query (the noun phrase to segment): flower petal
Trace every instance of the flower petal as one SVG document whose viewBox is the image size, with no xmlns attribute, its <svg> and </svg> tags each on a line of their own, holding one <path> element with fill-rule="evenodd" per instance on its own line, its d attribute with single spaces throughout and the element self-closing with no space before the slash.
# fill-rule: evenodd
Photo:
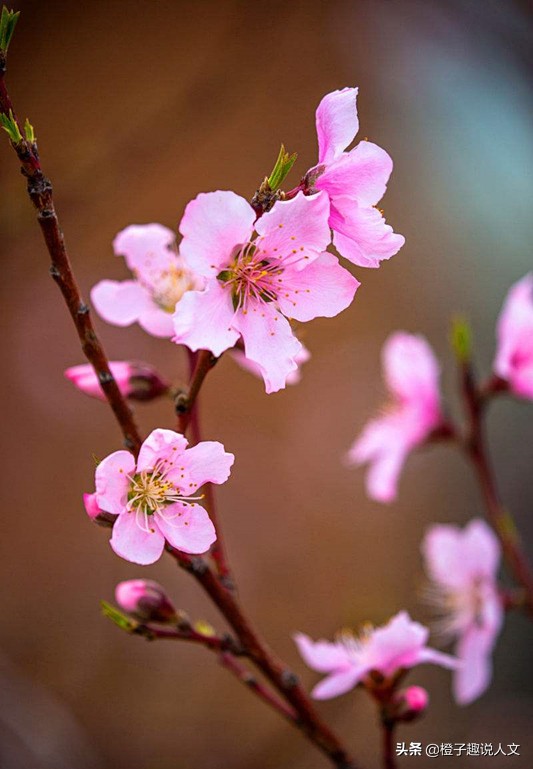
<svg viewBox="0 0 533 769">
<path fill-rule="evenodd" d="M 294 335 L 288 322 L 272 305 L 259 301 L 249 301 L 247 310 L 238 312 L 235 317 L 235 324 L 241 332 L 244 341 L 246 357 L 257 363 L 261 370 L 267 393 L 275 392 L 285 387 L 288 376 L 297 369 L 296 358 L 301 350 L 301 344 Z"/>
<path fill-rule="evenodd" d="M 159 529 L 169 543 L 178 550 L 192 554 L 201 554 L 207 552 L 216 539 L 216 533 L 215 528 L 207 512 L 199 504 L 184 504 L 177 502 L 166 507 L 163 513 L 157 512 L 154 516 Z"/>
<path fill-rule="evenodd" d="M 437 359 L 432 349 L 424 337 L 403 332 L 396 332 L 388 337 L 382 349 L 382 362 L 384 378 L 388 388 L 395 397 L 402 402 L 409 401 L 426 404 L 429 412 L 427 421 L 435 421 L 437 417 L 438 405 L 440 397 L 439 386 L 440 367 Z"/>
<path fill-rule="evenodd" d="M 127 496 L 130 484 L 128 476 L 135 472 L 135 459 L 129 451 L 121 450 L 111 454 L 99 463 L 95 471 L 96 501 L 100 508 L 107 512 L 118 515 L 125 510 L 127 503 Z"/>
<path fill-rule="evenodd" d="M 278 201 L 270 211 L 266 213 L 257 221 L 255 226 L 258 233 L 257 245 L 260 252 L 264 252 L 266 258 L 290 257 L 292 263 L 304 267 L 326 249 L 332 239 L 328 222 L 330 209 L 328 196 L 324 193 L 306 196 L 300 191 L 292 200 Z"/>
<path fill-rule="evenodd" d="M 340 266 L 339 261 L 334 255 L 324 252 L 314 261 L 301 271 L 292 266 L 285 270 L 278 280 L 277 287 L 279 291 L 277 303 L 284 315 L 300 321 L 307 321 L 317 317 L 334 317 L 350 305 L 360 284 L 347 270 Z"/>
<path fill-rule="evenodd" d="M 398 252 L 405 242 L 405 238 L 398 234 L 394 233 L 392 227 L 386 223 L 384 217 L 376 208 L 360 206 L 357 202 L 350 198 L 344 197 L 337 197 L 331 207 L 330 225 L 334 232 L 333 242 L 339 253 L 354 264 L 362 267 L 377 268 L 382 260 L 389 259 Z"/>
<path fill-rule="evenodd" d="M 298 633 L 293 636 L 299 652 L 307 666 L 318 672 L 324 673 L 339 670 L 344 670 L 350 663 L 349 657 L 346 650 L 342 644 L 334 643 L 323 640 L 314 641 L 307 635 L 302 633 Z"/>
<path fill-rule="evenodd" d="M 200 487 L 207 483 L 223 484 L 228 478 L 235 459 L 234 455 L 225 451 L 224 447 L 219 441 L 203 441 L 182 453 L 179 459 L 180 466 L 174 473 L 170 471 L 169 476 L 182 490 L 185 495 L 192 495 Z"/>
<path fill-rule="evenodd" d="M 488 525 L 482 519 L 474 519 L 462 530 L 454 524 L 432 525 L 427 532 L 421 546 L 426 568 L 433 581 L 447 588 L 470 590 L 473 583 L 483 579 L 489 584 L 495 581 L 501 557 L 501 548 L 496 536 Z"/>
<path fill-rule="evenodd" d="M 157 307 L 153 303 L 152 306 L 141 312 L 138 319 L 139 325 L 148 333 L 155 337 L 162 338 L 168 338 L 173 336 L 174 332 L 173 315 L 166 311 Z"/>
<path fill-rule="evenodd" d="M 347 692 L 356 686 L 368 671 L 364 668 L 350 667 L 344 671 L 332 674 L 326 677 L 313 688 L 311 694 L 314 699 L 321 700 L 327 699 L 341 695 Z"/>
<path fill-rule="evenodd" d="M 462 545 L 463 557 L 468 559 L 471 571 L 476 578 L 483 577 L 495 581 L 501 560 L 501 545 L 492 528 L 482 519 L 474 519 L 468 523 L 463 532 L 463 540 Z"/>
<path fill-rule="evenodd" d="M 140 315 L 154 307 L 151 297 L 148 291 L 137 282 L 132 280 L 124 281 L 102 280 L 91 289 L 91 300 L 99 315 L 108 323 L 123 327 L 130 325 L 139 319 Z"/>
<path fill-rule="evenodd" d="M 191 350 L 208 349 L 217 357 L 233 346 L 239 337 L 239 333 L 234 324 L 234 312 L 232 304 L 230 291 L 222 288 L 216 279 L 209 282 L 206 288 L 202 291 L 188 291 L 177 304 L 173 319 L 175 335 L 172 340 L 179 344 L 186 344 Z"/>
<path fill-rule="evenodd" d="M 498 345 L 496 357 L 494 363 L 494 370 L 499 376 L 509 382 L 514 393 L 522 397 L 533 399 L 533 274 L 530 273 L 512 286 L 507 296 L 498 320 L 497 329 L 497 339 Z"/>
<path fill-rule="evenodd" d="M 388 181 L 392 171 L 393 163 L 387 152 L 377 145 L 367 141 L 362 141 L 351 151 L 342 155 L 327 167 L 323 173 L 318 176 L 314 185 L 317 190 L 325 190 L 334 201 L 337 196 L 346 196 L 355 200 L 362 206 L 374 206 L 379 202 L 385 193 Z"/>
<path fill-rule="evenodd" d="M 248 359 L 242 350 L 235 348 L 230 353 L 234 361 L 244 370 L 258 377 L 262 378 L 261 368 L 256 363 Z M 286 384 L 293 385 L 298 384 L 301 380 L 301 366 L 310 360 L 311 354 L 307 348 L 302 343 L 302 350 L 294 357 L 299 368 L 287 376 Z"/>
<path fill-rule="evenodd" d="M 330 163 L 344 151 L 354 139 L 359 129 L 356 100 L 358 92 L 358 88 L 346 88 L 330 93 L 323 97 L 316 111 L 316 125 L 319 148 L 319 164 L 325 164 Z"/>
<path fill-rule="evenodd" d="M 142 444 L 137 461 L 137 471 L 153 470 L 158 460 L 163 460 L 169 463 L 175 462 L 178 458 L 182 459 L 188 443 L 187 439 L 181 434 L 169 429 L 157 428 L 151 432 Z"/>
<path fill-rule="evenodd" d="M 176 252 L 170 248 L 176 239 L 175 232 L 160 224 L 153 223 L 145 225 L 130 225 L 117 234 L 113 242 L 113 248 L 116 255 L 123 256 L 129 269 L 151 284 L 154 274 L 158 275 L 176 261 Z"/>
<path fill-rule="evenodd" d="M 110 544 L 116 554 L 125 559 L 137 564 L 146 565 L 156 562 L 162 554 L 164 546 L 164 536 L 153 523 L 153 518 L 148 516 L 150 531 L 144 531 L 137 523 L 138 512 L 122 512 L 114 523 Z"/>
<path fill-rule="evenodd" d="M 235 247 L 249 241 L 256 215 L 253 209 L 245 199 L 230 191 L 217 191 L 209 193 L 201 193 L 187 205 L 179 229 L 183 237 L 180 247 L 180 252 L 193 270 L 206 277 L 215 276 L 229 264 Z"/>
<path fill-rule="evenodd" d="M 393 502 L 397 496 L 397 489 L 399 477 L 412 444 L 412 433 L 413 429 L 410 422 L 399 409 L 380 417 L 369 421 L 358 438 L 354 442 L 347 456 L 348 463 L 358 465 L 369 462 L 370 466 L 366 478 L 366 487 L 367 493 L 370 498 L 383 503 Z"/>
</svg>

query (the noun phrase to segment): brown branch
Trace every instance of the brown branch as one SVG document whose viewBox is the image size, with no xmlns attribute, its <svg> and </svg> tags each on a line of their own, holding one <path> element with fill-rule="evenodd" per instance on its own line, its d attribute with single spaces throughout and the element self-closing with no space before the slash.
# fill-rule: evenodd
<svg viewBox="0 0 533 769">
<path fill-rule="evenodd" d="M 213 484 L 207 483 L 204 488 L 205 500 L 205 506 L 213 522 L 217 534 L 217 538 L 211 548 L 210 553 L 215 563 L 220 578 L 228 589 L 234 589 L 234 583 L 226 552 L 223 535 L 217 511 L 216 502 Z M 190 418 L 188 425 L 190 429 L 193 444 L 199 443 L 202 439 L 199 411 L 200 402 L 198 396 L 201 382 L 197 389 L 193 405 L 188 414 Z M 194 353 L 187 349 L 189 361 L 190 377 L 191 382 L 195 380 L 195 373 L 198 369 L 198 353 Z M 178 428 L 181 432 L 182 425 L 179 418 L 184 415 L 179 414 L 178 423 Z M 203 382 L 208 370 L 202 366 L 204 373 Z"/>
<path fill-rule="evenodd" d="M 306 693 L 299 683 L 297 676 L 277 657 L 257 633 L 244 613 L 234 594 L 225 587 L 203 558 L 188 556 L 168 546 L 167 550 L 171 553 L 181 567 L 192 574 L 212 600 L 235 633 L 250 659 L 291 706 L 299 717 L 295 724 L 308 738 L 316 746 L 325 753 L 337 769 L 357 769 L 358 766 L 335 735 L 321 719 Z"/>
<path fill-rule="evenodd" d="M 184 435 L 191 420 L 195 404 L 201 388 L 206 376 L 216 363 L 218 359 L 214 357 L 210 351 L 206 350 L 201 350 L 197 353 L 191 354 L 189 360 L 194 362 L 187 391 L 178 394 L 175 401 L 175 406 L 178 417 L 178 431 Z"/>
<path fill-rule="evenodd" d="M 500 498 L 490 461 L 483 428 L 483 408 L 487 399 L 487 392 L 499 392 L 501 388 L 491 388 L 477 389 L 471 365 L 464 362 L 461 367 L 461 388 L 469 423 L 468 434 L 461 444 L 474 469 L 485 504 L 487 516 L 500 541 L 507 564 L 516 581 L 523 587 L 525 594 L 524 606 L 533 615 L 533 573 L 522 547 L 519 535 L 511 515 L 505 508 Z"/>
<path fill-rule="evenodd" d="M 264 684 L 259 681 L 248 668 L 240 663 L 232 653 L 223 652 L 219 656 L 219 660 L 220 664 L 230 671 L 242 683 L 277 712 L 293 724 L 297 723 L 297 717 L 295 711 L 272 693 Z"/>
<path fill-rule="evenodd" d="M 42 171 L 36 143 L 23 138 L 19 142 L 11 144 L 21 164 L 21 172 L 26 177 L 28 194 L 37 212 L 37 217 L 46 246 L 51 259 L 50 274 L 59 287 L 77 331 L 83 352 L 92 366 L 124 436 L 125 445 L 136 453 L 141 445 L 141 438 L 130 408 L 120 391 L 111 372 L 108 359 L 91 321 L 89 308 L 82 296 L 73 273 L 67 250 L 54 205 L 51 183 Z M 6 63 L 4 54 L 0 53 L 0 113 L 7 114 L 11 112 L 16 120 L 14 109 L 5 84 Z M 19 121 L 16 122 L 23 135 Z"/>
<path fill-rule="evenodd" d="M 382 723 L 382 739 L 383 761 L 383 769 L 396 769 L 397 765 L 394 748 L 395 722 L 384 720 Z"/>
<path fill-rule="evenodd" d="M 216 653 L 219 663 L 228 670 L 245 686 L 288 721 L 293 722 L 297 720 L 294 710 L 279 698 L 275 696 L 273 692 L 261 682 L 254 675 L 246 666 L 238 661 L 237 657 L 246 655 L 245 651 L 233 637 L 229 635 L 222 636 L 205 634 L 197 631 L 192 627 L 163 627 L 148 623 L 144 623 L 136 626 L 132 632 L 149 640 L 174 640 L 188 642 L 202 646 L 207 649 Z"/>
</svg>

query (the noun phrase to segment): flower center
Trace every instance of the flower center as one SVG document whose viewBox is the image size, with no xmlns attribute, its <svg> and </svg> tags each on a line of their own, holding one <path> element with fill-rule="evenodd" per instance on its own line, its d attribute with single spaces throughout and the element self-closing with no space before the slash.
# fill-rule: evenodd
<svg viewBox="0 0 533 769">
<path fill-rule="evenodd" d="M 427 601 L 434 605 L 439 616 L 433 624 L 436 632 L 445 638 L 453 638 L 461 634 L 471 625 L 483 626 L 484 622 L 485 584 L 482 579 L 477 579 L 462 588 L 454 590 L 431 586 L 426 592 Z"/>
<path fill-rule="evenodd" d="M 131 486 L 128 495 L 128 502 L 127 507 L 131 510 L 138 510 L 147 515 L 152 515 L 167 505 L 185 499 L 179 492 L 172 482 L 165 478 L 163 474 L 156 472 L 143 471 L 134 475 L 131 479 Z"/>
<path fill-rule="evenodd" d="M 371 639 L 375 628 L 370 622 L 365 622 L 357 634 L 350 629 L 341 629 L 336 635 L 336 640 L 343 645 L 350 656 L 356 661 Z"/>
<path fill-rule="evenodd" d="M 249 300 L 260 300 L 268 303 L 276 300 L 279 288 L 275 285 L 280 281 L 279 276 L 283 273 L 283 269 L 279 264 L 271 263 L 268 259 L 261 258 L 260 253 L 255 244 L 248 243 L 238 249 L 231 265 L 217 275 L 217 279 L 226 287 L 231 290 L 234 310 L 242 309 L 246 312 Z"/>
<path fill-rule="evenodd" d="M 152 288 L 151 288 L 153 300 L 161 309 L 168 313 L 173 313 L 177 304 L 180 300 L 185 292 L 194 288 L 194 282 L 189 272 L 177 266 L 172 266 L 167 270 L 161 272 L 157 277 Z"/>
</svg>

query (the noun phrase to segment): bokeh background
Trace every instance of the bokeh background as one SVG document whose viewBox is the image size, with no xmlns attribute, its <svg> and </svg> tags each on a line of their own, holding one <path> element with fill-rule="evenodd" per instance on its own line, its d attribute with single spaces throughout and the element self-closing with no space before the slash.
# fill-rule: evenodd
<svg viewBox="0 0 533 769">
<path fill-rule="evenodd" d="M 269 640 L 311 686 L 318 678 L 298 658 L 290 635 L 296 630 L 330 638 L 337 628 L 369 620 L 378 624 L 403 607 L 424 622 L 431 616 L 418 597 L 423 580 L 418 543 L 432 521 L 463 523 L 483 512 L 479 492 L 465 462 L 449 447 L 436 448 L 412 457 L 402 479 L 400 500 L 387 508 L 366 499 L 362 472 L 343 466 L 343 454 L 382 398 L 379 353 L 386 336 L 395 329 L 424 332 L 443 361 L 443 383 L 451 410 L 459 416 L 448 336 L 450 316 L 460 311 L 472 320 L 479 371 L 488 374 L 494 349 L 494 324 L 507 288 L 531 267 L 532 122 L 530 2 L 490 0 L 294 0 L 290 2 L 105 0 L 85 4 L 51 1 L 13 3 L 23 11 L 10 54 L 9 86 L 20 114 L 34 123 L 45 168 L 55 184 L 56 200 L 79 280 L 85 292 L 102 277 L 125 278 L 123 261 L 112 257 L 111 238 L 127 224 L 158 221 L 175 228 L 189 199 L 201 191 L 231 188 L 249 198 L 272 165 L 281 141 L 300 154 L 294 178 L 316 161 L 314 111 L 323 93 L 347 85 L 360 85 L 361 134 L 388 149 L 396 165 L 383 205 L 389 222 L 408 239 L 404 251 L 376 271 L 353 270 L 363 284 L 352 307 L 339 317 L 307 324 L 304 338 L 313 355 L 300 385 L 267 397 L 260 382 L 224 358 L 212 373 L 202 396 L 206 437 L 222 440 L 238 457 L 231 481 L 219 493 L 223 525 L 244 602 Z M 100 616 L 99 599 L 111 600 L 117 581 L 142 575 L 160 580 L 182 609 L 224 627 L 191 580 L 166 559 L 146 570 L 116 558 L 107 544 L 107 532 L 89 524 L 81 506 L 81 492 L 93 489 L 93 459 L 120 447 L 120 435 L 105 406 L 80 396 L 62 376 L 64 368 L 82 361 L 75 334 L 47 270 L 48 260 L 10 147 L 0 141 L 0 245 L 2 269 L 2 472 L 0 696 L 0 765 L 5 769 L 319 769 L 327 763 L 293 731 L 248 694 L 201 649 L 127 637 Z M 532 767 L 532 630 L 523 618 L 512 615 L 497 646 L 493 687 L 480 701 L 460 711 L 450 699 L 448 674 L 438 669 L 417 668 L 408 679 L 429 688 L 433 704 L 426 720 L 400 730 L 399 740 L 430 742 L 518 742 L 523 757 L 491 759 L 491 766 Z M 502 399 L 491 408 L 488 425 L 499 485 L 533 555 L 532 407 Z M 379 737 L 374 710 L 360 691 L 319 706 L 369 769 L 379 766 Z M 151 338 L 136 327 L 120 330 L 96 321 L 111 358 L 146 358 L 177 382 L 185 376 L 185 358 L 171 343 Z M 143 429 L 174 424 L 170 403 L 163 402 L 136 409 Z M 483 759 L 439 758 L 441 767 L 477 766 Z M 424 766 L 426 758 L 410 758 L 402 766 Z"/>
</svg>

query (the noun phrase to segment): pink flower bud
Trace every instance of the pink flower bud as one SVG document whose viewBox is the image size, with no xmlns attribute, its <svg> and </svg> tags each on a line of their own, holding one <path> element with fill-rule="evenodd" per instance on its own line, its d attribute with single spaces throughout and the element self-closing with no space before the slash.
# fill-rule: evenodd
<svg viewBox="0 0 533 769">
<path fill-rule="evenodd" d="M 125 361 L 112 361 L 110 365 L 110 369 L 121 392 L 125 397 L 136 400 L 151 400 L 165 393 L 168 389 L 169 385 L 158 373 L 155 369 L 146 363 Z M 106 400 L 98 377 L 91 365 L 83 364 L 67 369 L 63 374 L 81 391 L 89 396 L 102 400 Z"/>
<path fill-rule="evenodd" d="M 101 511 L 96 500 L 96 494 L 83 493 L 83 500 L 86 511 L 89 517 L 94 520 L 100 515 Z"/>
<path fill-rule="evenodd" d="M 96 500 L 96 494 L 91 494 L 85 493 L 83 496 L 83 502 L 87 513 L 90 518 L 99 525 L 108 526 L 112 525 L 114 521 L 114 516 L 106 512 L 101 510 Z"/>
<path fill-rule="evenodd" d="M 409 722 L 421 717 L 427 708 L 429 701 L 429 696 L 427 691 L 423 688 L 419 686 L 412 686 L 398 691 L 393 695 L 391 703 L 393 707 L 394 719 L 397 721 Z"/>
<path fill-rule="evenodd" d="M 124 611 L 143 621 L 153 621 L 162 623 L 175 621 L 177 617 L 176 610 L 168 598 L 163 588 L 155 581 L 140 579 L 124 581 L 118 584 L 115 593 L 116 601 Z"/>
</svg>

